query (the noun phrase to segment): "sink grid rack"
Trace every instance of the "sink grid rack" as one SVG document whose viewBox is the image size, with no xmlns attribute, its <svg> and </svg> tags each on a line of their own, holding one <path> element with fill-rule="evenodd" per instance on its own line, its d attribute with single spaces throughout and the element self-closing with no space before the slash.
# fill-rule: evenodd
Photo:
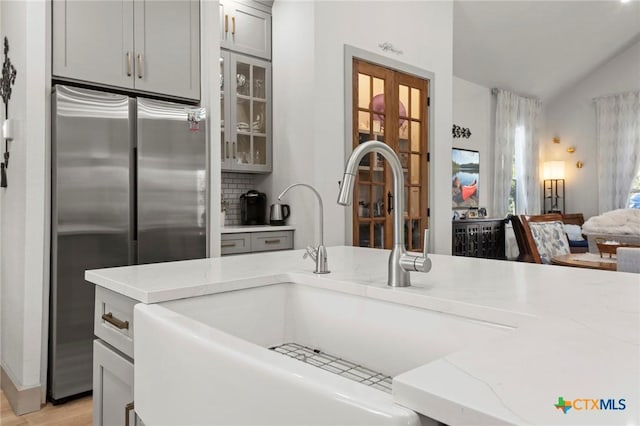
<svg viewBox="0 0 640 426">
<path fill-rule="evenodd" d="M 349 361 L 306 346 L 295 343 L 283 343 L 285 344 L 268 348 L 274 351 L 281 354 L 317 367 L 354 381 L 364 384 L 385 392 L 391 393 L 392 385 L 392 377 L 384 375 L 380 373 Z"/>
</svg>

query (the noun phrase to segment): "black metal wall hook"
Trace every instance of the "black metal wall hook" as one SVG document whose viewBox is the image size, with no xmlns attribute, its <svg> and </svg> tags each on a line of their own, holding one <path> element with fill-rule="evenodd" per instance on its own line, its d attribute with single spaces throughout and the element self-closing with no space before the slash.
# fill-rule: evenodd
<svg viewBox="0 0 640 426">
<path fill-rule="evenodd" d="M 0 95 L 5 107 L 5 120 L 9 118 L 8 107 L 12 91 L 12 87 L 15 83 L 17 71 L 8 56 L 9 48 L 8 38 L 5 35 L 4 40 L 4 59 L 2 67 L 2 76 L 0 80 Z M 10 154 L 9 153 L 8 140 L 5 138 L 5 150 L 2 163 L 0 164 L 1 168 L 0 173 L 0 187 L 7 188 L 7 181 L 6 170 L 8 167 Z"/>
</svg>

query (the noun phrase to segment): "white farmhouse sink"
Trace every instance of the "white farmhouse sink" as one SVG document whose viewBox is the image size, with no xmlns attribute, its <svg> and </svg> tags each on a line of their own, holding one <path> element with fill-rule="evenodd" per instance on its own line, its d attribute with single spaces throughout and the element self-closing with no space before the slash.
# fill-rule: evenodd
<svg viewBox="0 0 640 426">
<path fill-rule="evenodd" d="M 285 283 L 228 292 L 153 305 L 137 304 L 135 312 L 135 408 L 146 424 L 212 425 L 221 424 L 301 425 L 306 424 L 368 424 L 410 425 L 424 423 L 426 419 L 394 403 L 391 394 L 340 376 L 276 352 L 270 348 L 289 343 L 301 345 L 344 359 L 391 377 L 425 364 L 468 345 L 480 344 L 508 332 L 510 328 L 491 325 L 418 308 L 297 284 Z"/>
</svg>

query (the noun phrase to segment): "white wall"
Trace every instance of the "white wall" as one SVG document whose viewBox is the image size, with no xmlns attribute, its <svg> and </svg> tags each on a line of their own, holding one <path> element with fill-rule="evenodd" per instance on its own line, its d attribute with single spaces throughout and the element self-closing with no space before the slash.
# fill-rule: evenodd
<svg viewBox="0 0 640 426">
<path fill-rule="evenodd" d="M 343 244 L 351 239 L 346 234 L 345 208 L 336 204 L 338 181 L 342 178 L 346 145 L 352 143 L 344 140 L 344 46 L 348 45 L 379 54 L 435 74 L 435 81 L 431 95 L 434 112 L 434 140 L 430 141 L 432 179 L 430 201 L 432 214 L 431 225 L 435 252 L 451 253 L 451 232 L 450 217 L 451 195 L 448 184 L 451 176 L 452 70 L 452 4 L 448 2 L 408 2 L 392 1 L 370 2 L 335 1 L 299 2 L 276 1 L 273 9 L 274 53 L 273 57 L 274 109 L 274 172 L 262 189 L 275 195 L 283 185 L 298 181 L 305 181 L 315 186 L 322 195 L 325 209 L 325 245 Z M 293 215 L 291 223 L 296 225 L 296 247 L 314 243 L 308 229 L 313 226 L 309 212 L 313 212 L 312 197 L 298 200 L 291 199 Z M 389 41 L 404 54 L 383 53 L 377 45 Z M 286 70 L 293 62 L 296 71 Z"/>
<path fill-rule="evenodd" d="M 315 4 L 311 2 L 275 1 L 272 11 L 273 24 L 272 45 L 273 117 L 273 173 L 266 176 L 257 176 L 256 181 L 259 189 L 267 193 L 269 203 L 275 203 L 280 192 L 292 183 L 305 183 L 314 185 L 314 169 L 317 163 L 314 159 L 313 147 L 315 142 L 313 119 L 315 109 L 314 94 L 314 77 L 315 73 L 314 42 L 315 31 L 314 20 Z M 316 214 L 317 202 L 312 193 L 305 188 L 293 188 L 284 198 L 282 202 L 291 206 L 291 215 L 287 224 L 295 226 L 294 243 L 296 248 L 317 244 L 318 238 L 316 234 L 317 222 Z M 325 205 L 331 204 L 331 200 L 324 197 Z M 330 227 L 326 220 L 325 230 Z"/>
<path fill-rule="evenodd" d="M 17 70 L 17 77 L 9 105 L 9 117 L 16 121 L 16 138 L 10 145 L 11 157 L 8 172 L 8 188 L 0 189 L 0 203 L 2 210 L 0 226 L 0 243 L 2 255 L 0 259 L 2 319 L 1 324 L 1 362 L 4 369 L 17 386 L 24 388 L 38 387 L 43 383 L 44 373 L 41 366 L 46 349 L 43 345 L 46 340 L 46 302 L 48 295 L 48 248 L 46 231 L 48 226 L 48 166 L 46 130 L 48 123 L 48 48 L 46 35 L 50 28 L 47 17 L 47 2 L 42 0 L 28 2 L 16 1 L 3 1 L 0 5 L 2 9 L 1 18 L 2 37 L 7 36 L 10 44 L 9 56 Z"/>
<path fill-rule="evenodd" d="M 488 215 L 492 217 L 491 202 L 493 191 L 493 145 L 491 136 L 492 132 L 493 122 L 491 118 L 492 114 L 492 98 L 491 89 L 454 76 L 453 81 L 453 123 L 471 130 L 471 138 L 454 138 L 452 147 L 479 151 L 480 155 L 479 198 L 479 206 L 487 208 Z"/>
<path fill-rule="evenodd" d="M 598 214 L 597 181 L 597 151 L 595 129 L 595 108 L 592 99 L 600 96 L 640 89 L 640 40 L 550 101 L 545 109 L 546 113 L 546 136 L 542 141 L 542 161 L 557 160 L 565 160 L 566 188 L 566 212 L 582 212 L 586 218 Z M 561 138 L 561 144 L 552 144 L 553 135 Z M 583 169 L 577 169 L 575 165 L 578 160 L 584 161 Z M 574 146 L 576 151 L 573 155 L 565 151 L 570 146 Z"/>
</svg>

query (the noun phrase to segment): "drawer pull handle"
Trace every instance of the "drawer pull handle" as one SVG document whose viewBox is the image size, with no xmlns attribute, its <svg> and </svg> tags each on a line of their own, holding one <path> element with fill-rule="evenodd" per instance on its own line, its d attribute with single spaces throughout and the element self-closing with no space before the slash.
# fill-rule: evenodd
<svg viewBox="0 0 640 426">
<path fill-rule="evenodd" d="M 225 28 L 224 32 L 227 33 L 228 33 L 228 14 L 225 14 L 224 23 L 224 28 Z"/>
<path fill-rule="evenodd" d="M 130 426 L 130 411 L 134 410 L 134 402 L 131 402 L 125 405 L 125 426 Z"/>
<path fill-rule="evenodd" d="M 113 316 L 114 315 L 110 312 L 107 313 L 102 315 L 102 319 L 107 322 L 120 329 L 129 329 L 129 322 L 127 321 L 123 321 Z"/>
<path fill-rule="evenodd" d="M 265 244 L 276 244 L 281 242 L 281 240 L 279 239 L 273 239 L 271 240 L 264 240 Z"/>
<path fill-rule="evenodd" d="M 224 243 L 220 246 L 224 248 L 231 247 L 235 247 L 236 245 L 236 243 Z"/>
<path fill-rule="evenodd" d="M 232 35 L 236 36 L 235 35 L 236 31 L 236 23 L 235 16 L 233 16 L 232 19 Z"/>
</svg>

